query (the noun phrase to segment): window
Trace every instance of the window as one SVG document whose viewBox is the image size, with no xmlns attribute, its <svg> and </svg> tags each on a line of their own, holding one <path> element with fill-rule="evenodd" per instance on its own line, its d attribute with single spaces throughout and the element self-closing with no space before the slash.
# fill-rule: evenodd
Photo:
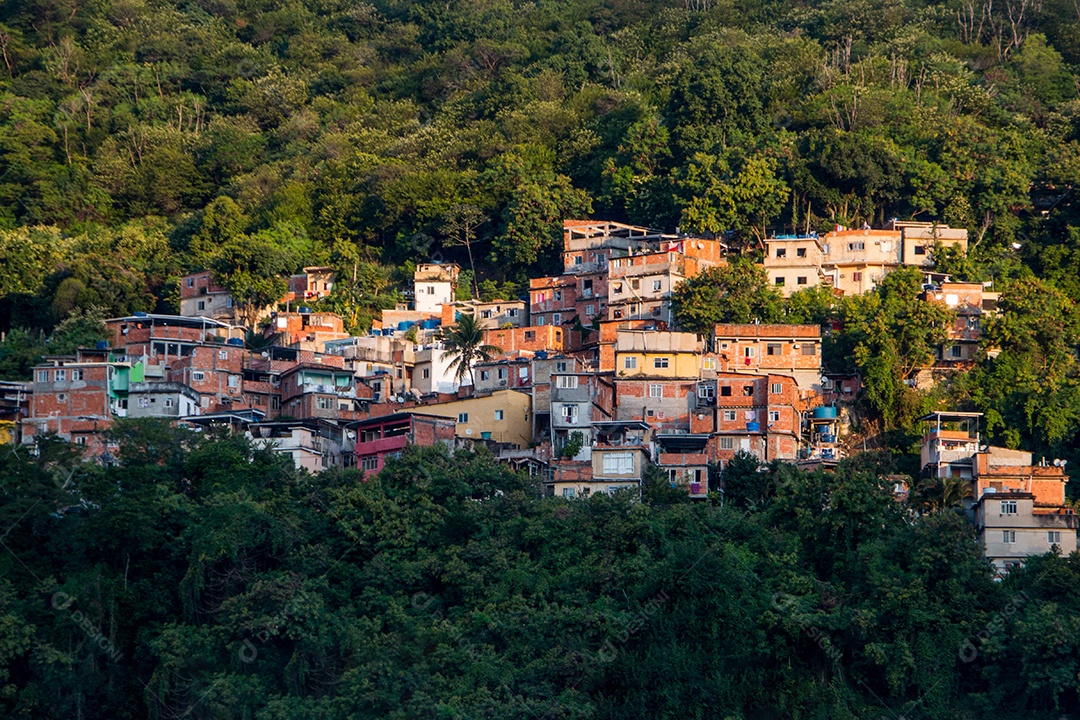
<svg viewBox="0 0 1080 720">
<path fill-rule="evenodd" d="M 378 456 L 369 456 L 361 459 L 360 468 L 364 471 L 373 471 L 378 469 Z"/>
<path fill-rule="evenodd" d="M 546 297 L 546 293 L 536 293 L 534 300 L 534 304 L 541 304 L 545 302 Z"/>
<path fill-rule="evenodd" d="M 717 367 L 717 359 L 712 357 L 707 357 L 703 359 L 703 369 L 710 370 L 715 370 Z"/>
<path fill-rule="evenodd" d="M 654 280 L 656 281 L 653 281 L 653 286 L 652 288 L 654 292 L 658 292 L 661 291 L 662 287 L 662 281 L 658 280 Z"/>
<path fill-rule="evenodd" d="M 799 258 L 805 258 L 806 256 L 806 248 L 797 248 L 796 251 L 796 256 Z"/>
<path fill-rule="evenodd" d="M 803 276 L 799 276 L 796 280 L 797 280 L 797 285 L 803 286 L 807 285 L 807 277 Z"/>
<path fill-rule="evenodd" d="M 734 450 L 734 438 L 730 437 L 719 437 L 719 448 L 722 450 Z"/>
<path fill-rule="evenodd" d="M 967 330 L 979 330 L 980 326 L 980 318 L 977 316 L 968 316 L 966 319 Z"/>
<path fill-rule="evenodd" d="M 1048 543 L 1052 545 L 1057 544 L 1059 545 L 1061 541 L 1061 531 L 1048 531 L 1047 536 Z"/>
<path fill-rule="evenodd" d="M 42 383 L 49 382 L 49 370 L 39 370 L 37 374 L 37 381 Z"/>
<path fill-rule="evenodd" d="M 1000 506 L 1000 514 L 1005 515 L 1017 514 L 1017 505 L 1016 501 L 1001 501 Z"/>
<path fill-rule="evenodd" d="M 698 386 L 697 390 L 697 394 L 699 398 L 705 399 L 709 399 L 714 398 L 715 394 L 715 388 L 710 385 L 703 385 Z"/>
<path fill-rule="evenodd" d="M 73 369 L 71 373 L 71 377 L 72 381 L 81 381 L 83 378 L 83 370 L 79 369 Z"/>
<path fill-rule="evenodd" d="M 860 282 L 862 281 L 863 273 L 861 272 L 853 272 L 852 275 L 852 280 L 855 282 Z"/>
<path fill-rule="evenodd" d="M 613 288 L 613 294 L 621 294 L 623 290 L 623 285 L 620 281 L 620 283 L 615 283 L 614 287 Z"/>
<path fill-rule="evenodd" d="M 587 305 L 585 310 L 587 317 L 591 317 L 595 314 L 595 310 L 594 305 L 590 304 L 591 305 Z"/>
<path fill-rule="evenodd" d="M 55 382 L 62 382 L 66 381 L 66 370 L 62 369 L 57 369 L 55 372 Z"/>
<path fill-rule="evenodd" d="M 206 309 L 205 308 L 205 301 L 198 301 L 197 304 L 197 309 L 201 311 Z"/>
<path fill-rule="evenodd" d="M 669 358 L 665 357 L 654 358 L 654 369 L 665 369 L 669 367 Z"/>
<path fill-rule="evenodd" d="M 620 452 L 616 453 L 606 453 L 603 457 L 603 473 L 606 475 L 626 475 L 633 474 L 634 470 L 634 461 L 632 452 Z"/>
<path fill-rule="evenodd" d="M 637 357 L 624 357 L 624 369 L 637 369 Z"/>
<path fill-rule="evenodd" d="M 778 248 L 775 252 L 775 258 L 786 258 L 786 248 Z"/>
<path fill-rule="evenodd" d="M 562 321 L 562 317 L 561 313 L 554 313 L 552 317 L 552 324 L 555 325 L 561 324 Z"/>
<path fill-rule="evenodd" d="M 780 414 L 779 411 L 768 411 L 768 421 L 771 423 L 779 422 L 780 418 Z"/>
<path fill-rule="evenodd" d="M 743 396 L 753 396 L 753 389 L 754 391 L 753 385 L 745 385 L 742 389 Z"/>
<path fill-rule="evenodd" d="M 434 286 L 427 286 L 427 290 L 426 291 L 428 295 L 433 295 L 435 294 L 435 290 Z"/>
<path fill-rule="evenodd" d="M 166 397 L 168 398 L 164 398 L 163 403 L 164 407 L 168 408 L 172 408 L 174 403 L 173 402 L 173 398 L 172 398 Z"/>
<path fill-rule="evenodd" d="M 784 286 L 785 284 L 785 279 L 783 276 L 779 276 L 775 278 L 774 283 L 777 286 Z"/>
<path fill-rule="evenodd" d="M 1011 530 L 1004 530 L 1003 535 L 1002 542 L 1006 544 L 1011 544 L 1016 542 L 1016 532 Z"/>
<path fill-rule="evenodd" d="M 554 291 L 553 292 L 553 299 L 556 301 L 561 301 L 561 292 L 560 290 L 556 290 Z"/>
<path fill-rule="evenodd" d="M 574 389 L 578 387 L 578 377 L 575 375 L 562 375 L 557 377 L 557 387 L 563 389 Z"/>
<path fill-rule="evenodd" d="M 631 281 L 631 288 L 635 290 L 639 289 L 640 287 L 640 280 L 636 279 L 635 279 Z"/>
<path fill-rule="evenodd" d="M 507 376 L 507 368 L 498 368 L 497 373 L 497 378 L 501 380 L 505 380 Z"/>
<path fill-rule="evenodd" d="M 561 406 L 560 415 L 565 423 L 570 424 L 576 424 L 578 416 L 578 405 L 565 404 Z"/>
<path fill-rule="evenodd" d="M 579 265 L 583 264 L 583 257 L 581 256 L 575 256 L 574 259 L 574 265 Z"/>
<path fill-rule="evenodd" d="M 555 363 L 555 368 L 556 372 L 567 372 L 567 361 L 559 361 Z"/>
<path fill-rule="evenodd" d="M 321 410 L 329 410 L 334 409 L 334 398 L 321 396 L 316 398 L 316 407 Z"/>
<path fill-rule="evenodd" d="M 782 383 L 770 383 L 770 392 L 773 394 L 782 394 L 783 390 L 783 386 Z"/>
<path fill-rule="evenodd" d="M 61 402 L 65 402 L 67 398 L 65 393 L 58 393 L 56 396 L 57 401 Z"/>
<path fill-rule="evenodd" d="M 194 278 L 190 277 L 186 279 L 186 283 L 188 288 L 194 287 Z"/>
<path fill-rule="evenodd" d="M 926 255 L 926 246 L 918 245 L 914 245 L 913 251 L 915 255 Z"/>
<path fill-rule="evenodd" d="M 229 375 L 227 382 L 228 388 L 234 390 L 239 387 L 239 381 L 240 377 L 236 375 Z"/>
<path fill-rule="evenodd" d="M 430 372 L 431 372 L 429 368 L 424 368 L 422 371 L 422 378 L 425 379 L 429 379 L 430 377 Z"/>
<path fill-rule="evenodd" d="M 782 345 L 777 343 L 771 343 L 766 345 L 766 355 L 771 356 L 778 355 L 782 354 Z"/>
<path fill-rule="evenodd" d="M 490 319 L 492 316 L 492 311 L 490 310 L 481 310 L 480 315 L 481 319 Z"/>
<path fill-rule="evenodd" d="M 650 384 L 649 389 L 649 394 L 650 398 L 663 398 L 663 386 L 659 384 Z"/>
<path fill-rule="evenodd" d="M 723 410 L 723 420 L 726 422 L 734 422 L 737 418 L 737 414 L 735 410 Z"/>
<path fill-rule="evenodd" d="M 541 315 L 537 317 L 537 326 L 541 326 L 545 325 L 545 316 Z M 529 332 L 526 332 L 526 339 L 529 339 Z M 535 337 L 535 333 L 533 332 L 533 336 Z"/>
<path fill-rule="evenodd" d="M 467 423 L 469 419 L 469 416 L 467 412 L 463 413 L 459 413 L 457 417 L 457 423 Z"/>
<path fill-rule="evenodd" d="M 536 336 L 535 331 L 525 331 L 524 336 L 525 334 L 525 340 L 535 340 Z"/>
<path fill-rule="evenodd" d="M 724 397 L 731 396 L 731 386 L 721 386 L 720 391 L 720 395 Z"/>
<path fill-rule="evenodd" d="M 195 381 L 200 381 L 204 380 L 205 376 L 204 372 L 200 371 L 192 371 L 192 379 Z"/>
<path fill-rule="evenodd" d="M 500 409 L 494 411 L 494 420 L 498 421 L 502 421 L 504 418 L 504 411 Z"/>
<path fill-rule="evenodd" d="M 743 349 L 743 353 L 744 357 L 748 358 L 752 358 L 756 356 L 756 348 L 752 346 L 748 346 Z"/>
<path fill-rule="evenodd" d="M 562 496 L 567 499 L 573 499 L 575 496 L 575 490 L 572 488 L 564 488 L 562 491 Z"/>
<path fill-rule="evenodd" d="M 865 249 L 865 243 L 861 241 L 855 242 L 848 243 L 848 251 L 860 251 Z"/>
<path fill-rule="evenodd" d="M 78 436 L 74 438 L 74 441 L 76 445 L 85 445 L 86 443 L 86 437 L 84 436 Z"/>
<path fill-rule="evenodd" d="M 801 346 L 801 354 L 804 356 L 812 356 L 816 355 L 816 345 L 812 343 L 803 343 Z"/>
<path fill-rule="evenodd" d="M 519 312 L 517 308 L 511 308 L 507 310 L 506 315 L 509 317 L 518 317 L 519 313 Z"/>
<path fill-rule="evenodd" d="M 613 319 L 620 319 L 623 317 L 623 313 L 621 309 L 614 309 L 612 315 L 613 313 Z"/>
</svg>

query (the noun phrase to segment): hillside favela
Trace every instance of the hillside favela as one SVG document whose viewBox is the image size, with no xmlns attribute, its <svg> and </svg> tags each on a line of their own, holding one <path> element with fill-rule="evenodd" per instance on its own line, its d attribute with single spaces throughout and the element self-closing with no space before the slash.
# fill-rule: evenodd
<svg viewBox="0 0 1080 720">
<path fill-rule="evenodd" d="M 1075 0 L 316 0 L 2 0 L 0 21 L 0 719 L 215 720 L 1080 720 L 1080 407 L 1080 4 Z"/>
</svg>

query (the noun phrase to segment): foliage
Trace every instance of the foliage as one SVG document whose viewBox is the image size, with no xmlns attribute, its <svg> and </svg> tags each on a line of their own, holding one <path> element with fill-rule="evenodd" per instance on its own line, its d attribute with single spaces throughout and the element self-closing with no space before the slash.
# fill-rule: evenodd
<svg viewBox="0 0 1080 720">
<path fill-rule="evenodd" d="M 102 718 L 222 717 L 521 717 L 642 718 L 677 714 L 692 717 L 873 717 L 918 711 L 929 719 L 1053 717 L 1076 712 L 1080 556 L 1045 555 L 995 584 L 968 522 L 954 511 L 908 518 L 874 463 L 844 463 L 831 475 L 736 460 L 722 507 L 675 497 L 662 476 L 647 492 L 573 500 L 544 496 L 529 478 L 511 472 L 484 451 L 410 447 L 366 483 L 352 470 L 309 475 L 241 437 L 192 433 L 155 422 L 127 421 L 115 426 L 119 465 L 81 465 L 64 443 L 44 442 L 41 457 L 2 453 L 4 552 L 0 557 L 0 714 Z M 736 491 L 737 474 L 761 485 Z"/>
<path fill-rule="evenodd" d="M 755 264 L 749 258 L 741 257 L 730 263 L 710 268 L 679 284 L 671 295 L 675 321 L 682 330 L 712 337 L 717 323 L 773 322 L 780 319 L 783 305 L 782 298 L 768 282 L 768 278 L 763 268 Z"/>
<path fill-rule="evenodd" d="M 485 333 L 477 317 L 472 314 L 462 314 L 455 325 L 443 329 L 441 335 L 444 350 L 442 354 L 443 359 L 451 359 L 448 369 L 454 373 L 455 381 L 461 383 L 467 376 L 471 384 L 475 385 L 474 363 L 491 361 L 495 355 L 502 353 L 501 349 L 485 342 Z"/>
</svg>

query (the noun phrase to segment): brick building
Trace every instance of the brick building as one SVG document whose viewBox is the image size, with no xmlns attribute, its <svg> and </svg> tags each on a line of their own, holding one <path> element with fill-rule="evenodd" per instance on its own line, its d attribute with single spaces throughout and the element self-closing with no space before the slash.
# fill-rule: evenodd
<svg viewBox="0 0 1080 720">
<path fill-rule="evenodd" d="M 821 392 L 821 328 L 816 325 L 756 324 L 718 324 L 715 329 L 713 349 L 718 360 L 716 371 L 724 373 L 737 373 L 744 372 L 752 374 L 771 372 L 783 373 L 794 377 L 803 391 Z"/>
<path fill-rule="evenodd" d="M 441 442 L 452 448 L 455 439 L 455 419 L 409 410 L 379 417 L 375 417 L 347 424 L 347 428 L 355 434 L 355 465 L 365 477 L 382 469 L 387 459 L 399 456 L 407 445 L 430 446 Z"/>
</svg>

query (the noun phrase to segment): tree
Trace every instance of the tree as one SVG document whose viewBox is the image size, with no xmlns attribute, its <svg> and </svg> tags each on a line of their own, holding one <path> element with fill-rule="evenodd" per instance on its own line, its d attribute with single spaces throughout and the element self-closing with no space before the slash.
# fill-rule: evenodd
<svg viewBox="0 0 1080 720">
<path fill-rule="evenodd" d="M 475 386 L 473 366 L 476 362 L 487 362 L 502 351 L 499 347 L 484 343 L 484 331 L 476 317 L 471 314 L 462 314 L 455 325 L 445 328 L 442 332 L 441 338 L 444 346 L 443 359 L 453 359 L 449 367 L 455 374 L 455 379 L 459 384 L 466 376 L 470 378 L 470 384 Z"/>
<path fill-rule="evenodd" d="M 479 297 L 479 290 L 476 280 L 476 269 L 473 254 L 473 245 L 476 240 L 476 229 L 489 219 L 477 206 L 469 204 L 459 204 L 452 207 L 445 217 L 444 226 L 447 233 L 447 239 L 444 244 L 448 247 L 461 246 L 466 248 L 472 274 L 472 286 L 474 299 Z"/>
<path fill-rule="evenodd" d="M 783 299 L 769 283 L 765 270 L 748 258 L 737 258 L 733 262 L 710 268 L 679 284 L 671 295 L 675 321 L 681 329 L 712 338 L 717 323 L 774 322 L 782 316 Z"/>
<path fill-rule="evenodd" d="M 212 264 L 215 280 L 229 291 L 245 322 L 249 327 L 253 327 L 263 309 L 280 301 L 289 287 L 284 275 L 295 269 L 296 263 L 284 250 L 262 233 L 252 236 L 240 235 L 227 240 L 218 250 Z"/>
</svg>

